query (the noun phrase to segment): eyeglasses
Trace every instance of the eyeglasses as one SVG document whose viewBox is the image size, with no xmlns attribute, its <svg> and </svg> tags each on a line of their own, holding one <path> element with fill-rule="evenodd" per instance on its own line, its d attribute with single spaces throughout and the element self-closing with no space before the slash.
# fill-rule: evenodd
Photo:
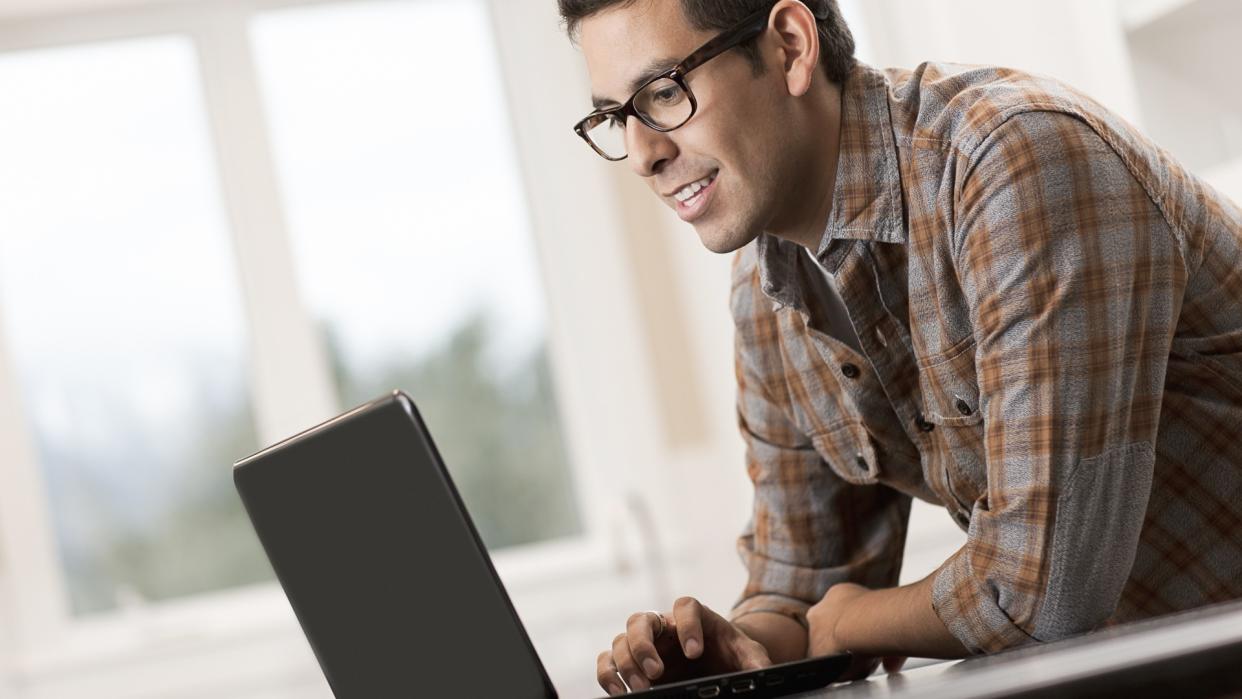
<svg viewBox="0 0 1242 699">
<path fill-rule="evenodd" d="M 686 80 L 688 73 L 724 52 L 758 36 L 766 29 L 771 8 L 776 3 L 771 3 L 764 9 L 752 13 L 732 28 L 713 38 L 672 68 L 649 79 L 623 105 L 594 111 L 575 125 L 574 130 L 601 156 L 610 161 L 619 161 L 629 157 L 626 142 L 626 125 L 628 117 L 635 117 L 648 127 L 659 132 L 670 132 L 686 124 L 697 111 L 698 104 Z"/>
</svg>

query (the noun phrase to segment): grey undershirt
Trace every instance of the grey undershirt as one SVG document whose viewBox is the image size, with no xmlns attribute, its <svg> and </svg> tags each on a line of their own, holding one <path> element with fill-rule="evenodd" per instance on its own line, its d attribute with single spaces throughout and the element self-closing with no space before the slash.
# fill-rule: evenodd
<svg viewBox="0 0 1242 699">
<path fill-rule="evenodd" d="M 861 344 L 853 327 L 845 305 L 838 290 L 834 276 L 816 262 L 816 267 L 821 270 L 827 282 L 828 289 L 827 302 L 827 317 L 829 324 L 827 330 L 828 334 L 853 348 L 857 352 L 862 353 Z"/>
</svg>

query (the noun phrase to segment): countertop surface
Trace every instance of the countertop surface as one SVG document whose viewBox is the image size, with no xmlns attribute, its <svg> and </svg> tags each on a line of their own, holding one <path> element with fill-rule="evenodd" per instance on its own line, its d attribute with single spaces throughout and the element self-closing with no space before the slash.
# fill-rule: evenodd
<svg viewBox="0 0 1242 699">
<path fill-rule="evenodd" d="M 1042 696 L 1062 698 L 1122 692 L 1129 696 L 1186 696 L 1211 697 L 1242 694 L 1242 603 L 1235 602 L 1109 629 L 1061 641 L 1030 646 L 987 657 L 948 662 L 914 659 L 902 672 L 890 675 L 876 673 L 866 680 L 836 685 L 800 696 L 836 699 L 863 697 L 958 697 Z"/>
</svg>

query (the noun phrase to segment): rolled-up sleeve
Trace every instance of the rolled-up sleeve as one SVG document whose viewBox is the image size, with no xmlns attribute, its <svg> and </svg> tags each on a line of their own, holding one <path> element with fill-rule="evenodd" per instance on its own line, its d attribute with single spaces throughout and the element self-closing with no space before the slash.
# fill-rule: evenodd
<svg viewBox="0 0 1242 699">
<path fill-rule="evenodd" d="M 895 584 L 900 567 L 910 498 L 883 485 L 854 485 L 839 477 L 786 415 L 788 402 L 777 399 L 769 384 L 782 382 L 774 319 L 764 301 L 752 287 L 735 292 L 733 305 L 737 327 L 736 360 L 739 426 L 746 448 L 747 472 L 754 486 L 753 515 L 738 540 L 738 550 L 748 572 L 748 582 L 731 615 L 735 619 L 757 612 L 772 612 L 789 616 L 805 626 L 807 608 L 819 601 L 832 584 L 849 581 L 880 588 Z"/>
<path fill-rule="evenodd" d="M 967 543 L 938 570 L 933 581 L 933 606 L 952 634 L 973 652 L 990 652 L 1032 641 L 1052 640 L 1093 629 L 1111 615 L 1130 576 L 1151 490 L 1165 374 L 1186 278 L 1176 238 L 1157 208 L 1117 154 L 1088 125 L 1065 113 L 1029 112 L 1008 119 L 961 161 L 955 246 L 958 275 L 974 327 L 987 474 L 987 492 L 974 504 Z"/>
</svg>

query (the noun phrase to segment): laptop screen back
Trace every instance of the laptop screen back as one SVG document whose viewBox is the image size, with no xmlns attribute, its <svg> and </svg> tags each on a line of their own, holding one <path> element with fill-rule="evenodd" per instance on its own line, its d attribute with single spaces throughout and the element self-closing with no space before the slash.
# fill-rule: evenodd
<svg viewBox="0 0 1242 699">
<path fill-rule="evenodd" d="M 337 697 L 500 696 L 541 699 L 555 695 L 446 473 L 410 400 L 397 393 L 331 421 L 236 464 L 235 481 L 260 540 Z"/>
</svg>

